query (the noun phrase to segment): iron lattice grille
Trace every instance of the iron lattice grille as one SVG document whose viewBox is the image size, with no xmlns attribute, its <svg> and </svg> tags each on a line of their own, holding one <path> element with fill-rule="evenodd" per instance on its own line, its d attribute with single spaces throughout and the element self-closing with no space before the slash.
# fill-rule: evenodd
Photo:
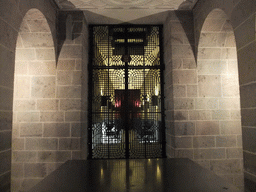
<svg viewBox="0 0 256 192">
<path fill-rule="evenodd" d="M 112 25 L 108 26 L 103 25 L 99 26 L 90 26 L 91 41 L 90 62 L 90 69 L 89 124 L 89 157 L 97 159 L 102 158 L 152 158 L 165 157 L 165 134 L 164 123 L 162 75 L 163 65 L 161 62 L 161 26 L 136 26 Z"/>
</svg>

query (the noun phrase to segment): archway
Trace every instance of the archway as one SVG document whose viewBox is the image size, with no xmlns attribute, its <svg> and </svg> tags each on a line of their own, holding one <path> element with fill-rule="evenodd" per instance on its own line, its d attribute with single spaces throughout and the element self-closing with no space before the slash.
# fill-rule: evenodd
<svg viewBox="0 0 256 192">
<path fill-rule="evenodd" d="M 74 25 L 73 33 L 64 39 L 58 51 L 58 62 L 56 66 L 55 50 L 52 33 L 46 18 L 38 9 L 31 9 L 25 16 L 21 25 L 17 41 L 15 67 L 15 74 L 13 112 L 13 131 L 12 154 L 12 191 L 27 190 L 36 184 L 63 163 L 71 159 L 80 159 L 81 121 L 82 116 L 81 111 L 82 60 L 82 47 L 81 34 L 82 20 L 72 22 Z M 62 35 L 66 36 L 65 32 Z"/>
<path fill-rule="evenodd" d="M 225 13 L 219 9 L 214 9 L 207 17 L 201 30 L 198 48 L 197 66 L 198 82 L 198 96 L 196 99 L 196 109 L 194 113 L 197 115 L 196 130 L 197 137 L 194 141 L 193 145 L 194 149 L 194 159 L 209 169 L 213 171 L 218 175 L 226 179 L 239 187 L 243 188 L 243 164 L 242 141 L 240 107 L 240 99 L 238 75 L 237 54 L 234 31 L 230 22 Z"/>
<path fill-rule="evenodd" d="M 59 102 L 56 98 L 56 65 L 54 45 L 50 28 L 44 15 L 38 9 L 31 9 L 26 14 L 21 25 L 19 32 L 16 46 L 14 84 L 13 113 L 12 155 L 12 191 L 27 190 L 41 180 L 53 170 L 58 165 L 56 152 L 50 152 L 53 159 L 46 161 L 44 159 L 45 154 L 51 150 L 58 150 L 58 138 L 54 138 L 58 132 L 61 135 L 69 133 L 69 130 L 62 132 L 54 127 L 52 123 L 60 122 L 65 117 L 59 110 Z"/>
</svg>

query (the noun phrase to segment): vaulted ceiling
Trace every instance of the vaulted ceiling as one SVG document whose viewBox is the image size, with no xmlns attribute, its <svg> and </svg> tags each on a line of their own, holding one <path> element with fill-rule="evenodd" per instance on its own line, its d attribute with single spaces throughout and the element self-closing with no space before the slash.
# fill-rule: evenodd
<svg viewBox="0 0 256 192">
<path fill-rule="evenodd" d="M 169 10 L 191 10 L 195 4 L 197 0 L 55 0 L 56 2 L 62 10 L 79 10 L 88 11 L 96 14 L 102 16 L 117 20 L 121 22 L 127 22 L 131 21 L 148 16 L 168 11 Z"/>
</svg>

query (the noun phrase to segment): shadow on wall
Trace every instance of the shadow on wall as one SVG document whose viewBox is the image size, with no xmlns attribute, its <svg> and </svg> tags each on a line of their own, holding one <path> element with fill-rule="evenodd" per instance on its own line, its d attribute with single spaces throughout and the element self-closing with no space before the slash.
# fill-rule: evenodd
<svg viewBox="0 0 256 192">
<path fill-rule="evenodd" d="M 178 18 L 183 29 L 186 35 L 186 39 L 188 40 L 194 55 L 195 60 L 197 60 L 197 57 L 195 45 L 194 27 L 193 11 L 184 11 L 178 10 L 180 11 L 175 11 L 175 14 L 177 18 Z"/>
<path fill-rule="evenodd" d="M 165 70 L 165 77 L 166 101 L 165 105 L 166 109 L 167 135 L 167 148 L 171 149 L 167 153 L 167 157 L 188 158 L 193 159 L 192 137 L 195 133 L 195 122 L 189 120 L 188 113 L 195 108 L 195 97 L 197 97 L 197 79 L 194 46 L 194 41 L 193 14 L 189 11 L 170 11 L 168 18 L 164 26 L 165 30 L 164 31 L 165 35 L 164 46 L 165 49 L 164 54 L 166 67 Z"/>
<path fill-rule="evenodd" d="M 67 50 L 62 50 L 64 43 L 67 44 L 77 39 L 82 41 L 82 37 L 81 37 L 83 29 L 83 22 L 85 19 L 83 11 L 60 11 L 58 17 L 58 21 L 59 21 L 57 29 L 57 32 L 58 42 L 56 54 L 57 62 L 57 64 L 61 53 L 61 52 L 65 52 Z M 79 54 L 79 52 L 76 53 Z"/>
</svg>

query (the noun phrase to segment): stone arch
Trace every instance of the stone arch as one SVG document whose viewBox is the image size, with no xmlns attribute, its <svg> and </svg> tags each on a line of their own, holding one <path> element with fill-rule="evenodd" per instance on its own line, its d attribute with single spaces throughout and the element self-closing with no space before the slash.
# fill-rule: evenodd
<svg viewBox="0 0 256 192">
<path fill-rule="evenodd" d="M 198 96 L 196 99 L 196 108 L 195 112 L 199 118 L 196 124 L 196 132 L 198 136 L 197 141 L 199 145 L 194 145 L 194 156 L 199 161 L 204 161 L 208 163 L 208 168 L 222 177 L 227 179 L 237 186 L 243 188 L 243 158 L 240 101 L 237 56 L 236 42 L 235 37 L 234 30 L 229 19 L 224 11 L 220 9 L 214 9 L 209 13 L 204 22 L 200 31 L 200 36 L 198 40 L 197 67 L 198 83 Z"/>
<path fill-rule="evenodd" d="M 51 26 L 51 21 L 38 9 L 33 8 L 26 13 L 20 27 L 18 35 L 16 48 L 15 71 L 14 96 L 13 103 L 13 124 L 12 159 L 12 191 L 28 190 L 66 161 L 72 159 L 80 159 L 80 144 L 85 137 L 81 139 L 81 126 L 86 118 L 85 107 L 82 108 L 82 104 L 87 97 L 83 97 L 83 101 L 81 101 L 81 90 L 86 85 L 87 79 L 81 78 L 83 74 L 86 75 L 85 67 L 82 63 L 87 62 L 82 56 L 82 50 L 87 51 L 82 48 L 83 42 L 88 38 L 84 36 L 83 28 L 84 22 L 83 17 L 78 18 L 72 22 L 72 34 L 68 34 L 70 38 L 66 38 L 65 30 L 59 31 L 58 41 L 56 39 L 55 30 Z M 61 28 L 62 22 L 66 23 L 66 19 L 62 20 L 60 15 L 59 22 Z M 86 148 L 84 153 L 86 159 Z"/>
<path fill-rule="evenodd" d="M 57 156 L 58 144 L 58 137 L 62 137 L 65 132 L 69 137 L 69 128 L 62 131 L 58 128 L 62 125 L 55 126 L 51 123 L 61 122 L 64 118 L 63 112 L 59 111 L 59 101 L 56 97 L 56 65 L 55 48 L 51 30 L 46 18 L 40 10 L 33 8 L 26 13 L 20 26 L 17 40 L 15 58 L 14 88 L 13 107 L 13 122 L 12 145 L 12 169 L 11 173 L 12 181 L 11 185 L 12 191 L 27 190 L 48 175 L 59 164 L 68 158 L 59 161 Z M 52 154 L 52 159 L 45 159 L 44 156 L 48 153 Z"/>
<path fill-rule="evenodd" d="M 234 18 L 233 13 L 237 11 L 236 10 L 237 3 L 236 3 L 231 0 L 221 1 L 223 0 L 210 0 L 206 1 L 198 1 L 194 8 L 193 8 L 195 35 L 195 47 L 198 48 L 199 39 L 201 34 L 201 31 L 206 19 L 212 11 L 218 9 L 223 11 L 223 12 L 230 21 L 231 25 L 235 28 L 234 23 Z"/>
<path fill-rule="evenodd" d="M 56 12 L 57 6 L 52 1 L 44 0 L 35 0 L 33 1 L 6 1 L 1 3 L 1 14 L 0 18 L 1 28 L 1 43 L 0 47 L 1 51 L 0 58 L 1 62 L 0 89 L 1 94 L 0 111 L 1 115 L 0 119 L 1 127 L 0 134 L 1 140 L 0 145 L 1 157 L 4 167 L 2 167 L 0 175 L 0 191 L 6 191 L 10 190 L 11 178 L 11 157 L 12 149 L 11 151 L 12 139 L 12 130 L 13 108 L 13 96 L 14 78 L 15 56 L 15 52 L 18 34 L 20 26 L 26 13 L 32 8 L 38 8 L 44 15 L 47 19 L 49 25 L 53 35 L 54 45 L 56 46 L 57 39 L 56 38 Z"/>
</svg>

